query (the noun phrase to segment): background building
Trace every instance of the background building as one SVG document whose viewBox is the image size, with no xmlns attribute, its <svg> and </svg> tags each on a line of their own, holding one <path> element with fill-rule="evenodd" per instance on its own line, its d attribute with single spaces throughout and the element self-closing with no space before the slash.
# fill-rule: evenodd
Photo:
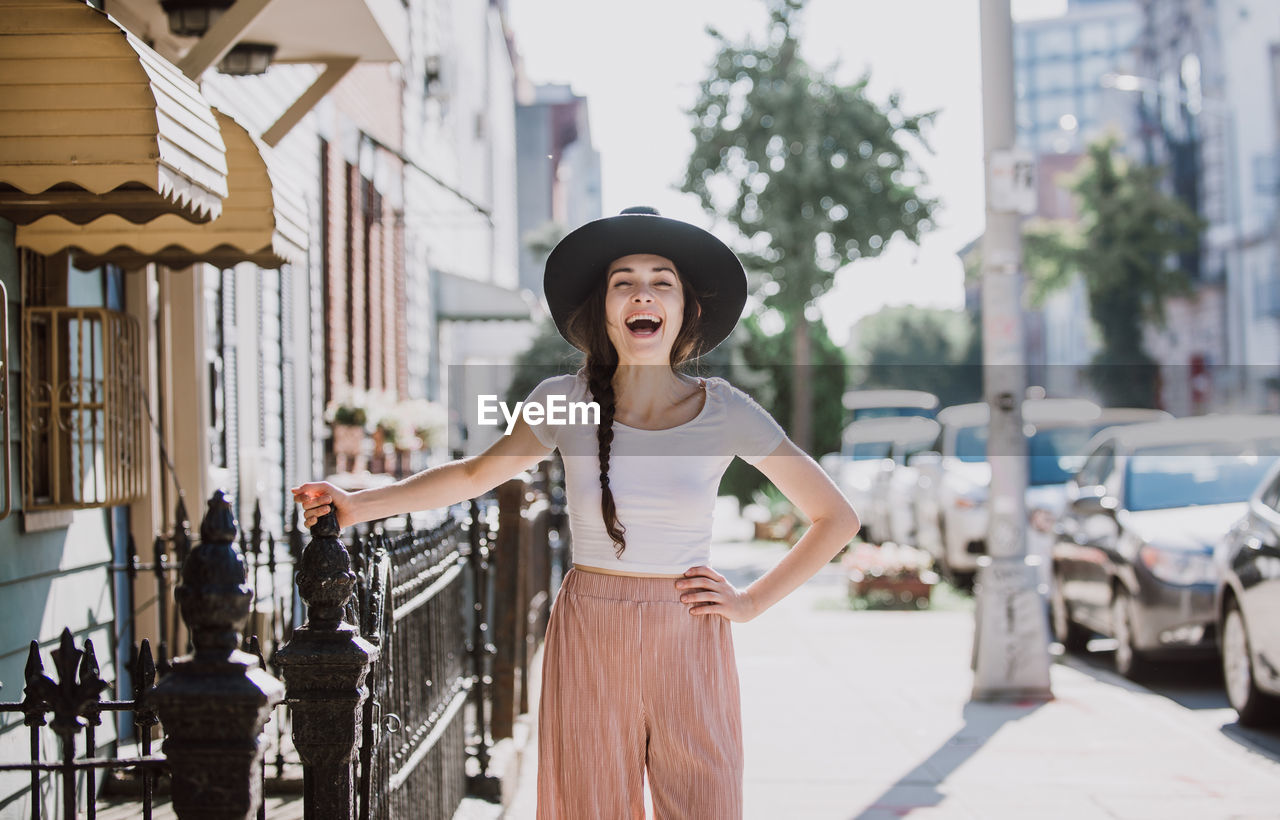
<svg viewBox="0 0 1280 820">
<path fill-rule="evenodd" d="M 518 158 L 521 183 L 519 190 L 519 223 L 522 239 L 520 251 L 520 284 L 537 295 L 541 293 L 545 246 L 563 233 L 601 216 L 601 181 L 600 158 L 592 143 L 587 99 L 573 93 L 567 84 L 545 84 L 525 89 L 516 110 L 516 124 L 519 148 Z"/>
<path fill-rule="evenodd" d="M 1130 73 L 1134 58 L 1132 49 L 1141 20 L 1137 4 L 1123 0 L 1072 0 L 1063 16 L 1016 23 L 1014 37 L 1017 144 L 1033 152 L 1037 161 L 1039 191 L 1037 217 L 1052 220 L 1076 218 L 1069 181 L 1089 142 L 1114 134 L 1123 144 L 1136 127 L 1134 110 L 1105 81 L 1109 75 Z M 1090 395 L 1091 389 L 1081 372 L 1097 348 L 1091 336 L 1087 298 L 1079 278 L 1068 287 L 1047 297 L 1042 309 L 1024 311 L 1029 384 L 1042 384 L 1050 395 Z"/>
<path fill-rule="evenodd" d="M 1276 292 L 1280 278 L 1277 253 L 1277 138 L 1274 52 L 1280 42 L 1280 11 L 1273 3 L 1236 0 L 1221 3 L 1186 0 L 1158 2 L 1144 1 L 1134 94 L 1142 121 L 1142 150 L 1171 169 L 1171 186 L 1207 222 L 1200 250 L 1184 262 L 1193 272 L 1197 292 L 1171 315 L 1170 330 L 1150 333 L 1149 345 L 1162 362 L 1170 407 L 1194 412 L 1207 406 L 1262 406 L 1277 375 L 1278 349 Z"/>
</svg>

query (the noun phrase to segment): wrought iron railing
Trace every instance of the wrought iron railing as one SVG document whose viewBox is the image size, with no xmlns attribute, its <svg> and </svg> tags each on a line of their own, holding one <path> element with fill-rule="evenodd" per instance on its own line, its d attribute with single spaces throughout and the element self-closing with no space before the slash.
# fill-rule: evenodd
<svg viewBox="0 0 1280 820">
<path fill-rule="evenodd" d="M 168 532 L 156 536 L 151 544 L 151 560 L 142 560 L 131 536 L 125 562 L 110 565 L 114 574 L 126 576 L 125 596 L 120 608 L 125 615 L 122 634 L 116 636 L 117 643 L 128 641 L 130 663 L 138 656 L 140 636 L 147 635 L 154 637 L 156 667 L 161 678 L 169 671 L 173 657 L 192 650 L 174 598 L 181 568 L 192 548 L 191 528 L 184 502 L 179 500 L 174 511 L 175 526 Z M 246 566 L 246 575 L 254 593 L 244 631 L 256 640 L 267 670 L 279 678 L 276 654 L 292 634 L 300 607 L 293 581 L 294 568 L 305 537 L 295 508 L 283 535 L 263 530 L 260 502 L 254 507 L 249 528 L 241 529 L 237 543 Z M 290 741 L 290 717 L 287 705 L 280 704 L 269 727 L 268 775 L 278 781 L 286 778 L 286 767 L 300 763 Z"/>
<path fill-rule="evenodd" d="M 443 522 L 427 531 L 379 532 L 363 540 L 358 585 L 359 616 L 363 634 L 380 649 L 371 670 L 360 757 L 360 817 L 386 819 L 418 813 L 426 817 L 450 817 L 466 790 L 463 709 L 474 681 L 470 673 L 464 619 L 468 587 L 469 528 L 474 525 L 462 508 L 455 508 Z"/>
<path fill-rule="evenodd" d="M 342 542 L 332 514 L 318 521 L 304 550 L 296 523 L 285 539 L 261 532 L 260 516 L 241 534 L 226 496 L 215 493 L 194 544 L 181 507 L 172 533 L 158 540 L 149 565 L 135 555 L 117 569 L 135 580 L 148 571 L 157 579 L 154 633 L 165 647 L 154 664 L 149 642 L 141 641 L 130 662 L 134 699 L 107 701 L 91 641 L 77 650 L 68 631 L 53 656 L 57 679 L 46 676 L 38 646 L 33 644 L 23 701 L 0 704 L 0 712 L 21 712 L 33 736 L 30 761 L 0 765 L 0 770 L 32 773 L 31 818 L 50 817 L 55 810 L 41 796 L 41 777 L 60 777 L 62 815 L 75 818 L 78 799 L 93 818 L 100 771 L 130 771 L 142 787 L 138 816 L 150 818 L 157 777 L 169 778 L 177 817 L 203 816 L 214 803 L 239 816 L 265 816 L 261 801 L 269 766 L 282 773 L 291 746 L 302 762 L 308 817 L 449 819 L 467 794 L 498 798 L 497 780 L 489 775 L 490 746 L 510 734 L 508 717 L 528 709 L 528 664 L 545 628 L 555 574 L 557 505 L 547 478 L 521 477 L 505 484 L 497 493 L 444 512 L 438 523 L 424 529 L 385 520 L 355 535 L 350 548 Z M 137 753 L 97 758 L 95 730 L 107 712 L 132 714 Z M 296 588 L 309 607 L 307 623 L 293 629 L 293 582 L 284 587 L 278 577 L 297 566 Z M 60 760 L 41 760 L 40 731 L 58 734 Z M 168 646 L 187 641 L 183 627 L 191 633 L 187 655 L 171 660 Z M 281 684 L 266 670 L 279 668 L 288 682 L 286 714 Z M 158 724 L 164 732 L 163 755 L 152 749 Z M 519 590 L 509 606 L 499 606 L 510 589 Z M 273 604 L 255 616 L 258 601 Z M 181 581 L 171 576 L 180 560 Z M 141 628 L 135 615 L 131 635 Z"/>
<path fill-rule="evenodd" d="M 215 494 L 202 521 L 200 543 L 187 549 L 180 582 L 172 595 L 191 634 L 191 654 L 168 663 L 165 675 L 154 663 L 149 640 L 141 641 L 130 665 L 133 699 L 103 700 L 103 693 L 116 687 L 102 678 L 94 645 L 90 639 L 77 648 L 70 630 L 64 630 L 58 648 L 51 652 L 56 679 L 46 674 L 38 642 L 32 641 L 26 667 L 22 701 L 0 703 L 0 713 L 21 713 L 30 734 L 29 761 L 0 764 L 0 771 L 30 772 L 28 801 L 32 820 L 59 814 L 69 820 L 80 817 L 79 803 L 89 818 L 96 816 L 100 772 L 130 772 L 140 783 L 139 817 L 151 818 L 157 779 L 168 776 L 180 816 L 192 807 L 245 808 L 244 817 L 260 809 L 263 778 L 264 724 L 281 698 L 281 685 L 267 673 L 257 637 L 240 641 L 254 593 L 245 583 L 248 578 L 229 501 L 219 492 Z M 129 713 L 138 753 L 99 758 L 97 730 L 106 713 Z M 58 761 L 41 759 L 46 730 L 57 735 Z M 59 781 L 54 800 L 45 798 L 44 777 L 50 773 Z M 153 750 L 155 726 L 164 724 L 164 755 Z M 176 530 L 179 539 L 189 538 L 183 525 Z M 123 740 L 119 721 L 114 736 Z"/>
<path fill-rule="evenodd" d="M 41 774 L 52 773 L 60 782 L 59 791 L 63 816 L 71 820 L 78 817 L 77 781 L 82 773 L 85 777 L 86 813 L 90 820 L 96 817 L 95 798 L 99 771 L 129 769 L 138 773 L 142 786 L 142 817 L 150 820 L 156 769 L 164 766 L 164 757 L 152 754 L 152 728 L 159 722 L 155 710 L 145 701 L 157 678 L 148 641 L 143 641 L 132 670 L 133 696 L 131 700 L 102 700 L 102 694 L 112 685 L 101 678 L 94 645 L 88 638 L 79 649 L 69 629 L 63 630 L 58 648 L 51 653 L 57 680 L 47 675 L 38 642 L 32 640 L 25 669 L 24 697 L 21 701 L 0 703 L 0 713 L 21 713 L 29 732 L 30 762 L 0 765 L 0 771 L 25 771 L 30 773 L 30 817 L 35 820 L 46 816 Z M 95 756 L 98 747 L 96 733 L 104 712 L 131 712 L 141 755 L 132 757 L 100 758 Z M 42 761 L 42 734 L 46 727 L 57 735 L 60 753 L 58 761 Z"/>
<path fill-rule="evenodd" d="M 324 816 L 382 820 L 400 817 L 448 820 L 466 794 L 497 798 L 497 782 L 488 772 L 492 742 L 511 735 L 510 724 L 517 711 L 528 711 L 528 662 L 542 635 L 550 602 L 552 508 L 545 479 L 522 477 L 502 485 L 494 495 L 451 510 L 440 523 L 421 531 L 384 522 L 347 551 L 332 513 L 318 520 L 299 564 L 299 588 L 310 609 L 310 618 L 279 655 L 294 716 L 294 741 L 304 762 L 306 810 Z M 469 757 L 480 774 L 467 777 Z"/>
</svg>

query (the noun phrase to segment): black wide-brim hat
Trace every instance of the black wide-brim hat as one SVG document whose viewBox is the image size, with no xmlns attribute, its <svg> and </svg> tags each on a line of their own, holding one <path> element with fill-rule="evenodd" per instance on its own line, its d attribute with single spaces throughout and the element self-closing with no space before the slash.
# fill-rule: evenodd
<svg viewBox="0 0 1280 820">
<path fill-rule="evenodd" d="M 686 222 L 661 216 L 656 209 L 645 207 L 625 208 L 619 215 L 595 220 L 585 224 L 565 236 L 549 254 L 544 271 L 544 292 L 554 321 L 561 335 L 572 343 L 567 330 L 568 318 L 588 297 L 604 278 L 609 264 L 618 258 L 633 254 L 653 254 L 666 257 L 676 264 L 678 275 L 698 293 L 702 310 L 700 321 L 701 353 L 709 352 L 731 334 L 741 315 L 747 298 L 747 278 L 742 263 L 731 249 L 708 231 Z"/>
</svg>

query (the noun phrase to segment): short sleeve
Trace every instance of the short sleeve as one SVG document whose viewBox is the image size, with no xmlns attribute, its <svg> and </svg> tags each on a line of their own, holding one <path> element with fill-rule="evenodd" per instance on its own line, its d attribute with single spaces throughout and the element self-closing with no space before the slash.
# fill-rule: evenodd
<svg viewBox="0 0 1280 820">
<path fill-rule="evenodd" d="M 767 411 L 750 396 L 737 388 L 729 385 L 731 407 L 729 417 L 731 421 L 729 428 L 732 452 L 748 463 L 754 465 L 773 452 L 786 438 L 786 433 Z"/>
<path fill-rule="evenodd" d="M 549 397 L 554 396 L 563 399 L 570 399 L 569 392 L 575 381 L 573 376 L 558 376 L 542 381 L 532 390 L 525 401 L 526 406 L 532 403 L 547 407 Z M 534 435 L 543 446 L 553 449 L 559 447 L 558 433 L 562 426 L 541 421 L 528 424 Z"/>
</svg>

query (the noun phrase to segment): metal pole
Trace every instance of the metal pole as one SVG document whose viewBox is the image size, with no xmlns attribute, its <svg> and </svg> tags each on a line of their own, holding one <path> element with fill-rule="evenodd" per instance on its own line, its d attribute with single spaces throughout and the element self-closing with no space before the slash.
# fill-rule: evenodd
<svg viewBox="0 0 1280 820">
<path fill-rule="evenodd" d="M 987 207 L 982 249 L 982 274 L 984 397 L 990 408 L 988 455 L 991 466 L 988 549 L 978 570 L 973 699 L 1050 698 L 1047 619 L 1038 585 L 1037 568 L 1029 563 L 1026 548 L 1025 490 L 1027 482 L 1027 446 L 1022 430 L 1022 402 L 1025 392 L 1021 290 L 1020 194 L 1034 188 L 1034 165 L 1014 152 L 1015 136 L 1011 0 L 980 0 L 984 138 Z"/>
</svg>

